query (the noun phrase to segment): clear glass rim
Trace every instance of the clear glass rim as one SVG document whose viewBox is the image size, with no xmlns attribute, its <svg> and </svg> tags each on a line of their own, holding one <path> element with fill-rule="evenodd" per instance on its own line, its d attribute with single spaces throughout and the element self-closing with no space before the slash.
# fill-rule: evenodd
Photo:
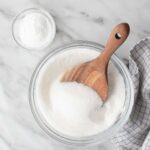
<svg viewBox="0 0 150 150">
<path fill-rule="evenodd" d="M 70 137 L 62 134 L 57 131 L 54 131 L 47 123 L 42 120 L 44 119 L 40 116 L 40 112 L 38 112 L 35 101 L 34 96 L 34 86 L 39 72 L 43 65 L 54 55 L 58 53 L 63 50 L 66 50 L 71 47 L 82 46 L 86 47 L 90 47 L 95 48 L 95 50 L 99 51 L 104 47 L 101 45 L 93 42 L 85 41 L 77 41 L 70 43 L 55 49 L 52 51 L 45 57 L 42 60 L 37 66 L 33 74 L 30 82 L 29 93 L 29 101 L 31 109 L 32 112 L 35 119 L 40 126 L 49 136 L 57 141 L 66 145 L 77 146 L 85 146 L 103 143 L 104 142 L 107 140 L 108 140 L 113 137 L 118 130 L 123 126 L 129 117 L 129 116 L 131 113 L 134 101 L 134 88 L 132 80 L 129 72 L 127 68 L 121 60 L 114 54 L 111 59 L 113 62 L 113 63 L 118 65 L 123 72 L 125 77 L 125 81 L 128 86 L 128 88 L 126 89 L 129 94 L 128 95 L 128 100 L 126 97 L 125 103 L 125 107 L 126 107 L 123 111 L 120 116 L 120 120 L 119 118 L 116 123 L 106 130 L 95 135 L 79 138 Z"/>
<path fill-rule="evenodd" d="M 55 37 L 56 31 L 56 27 L 55 22 L 52 16 L 49 12 L 44 9 L 40 8 L 28 8 L 23 10 L 15 16 L 12 22 L 11 30 L 12 34 L 12 36 L 15 42 L 20 46 L 25 49 L 32 50 L 41 50 L 46 48 L 51 44 Z M 41 47 L 37 48 L 33 48 L 29 47 L 31 48 L 25 46 L 25 45 L 21 43 L 17 40 L 15 35 L 14 28 L 16 22 L 21 15 L 27 13 L 31 11 L 35 11 L 39 12 L 43 14 L 48 18 L 52 25 L 53 31 L 52 29 L 52 34 L 51 34 L 52 36 L 50 41 L 48 42 L 47 43 L 47 44 Z"/>
</svg>

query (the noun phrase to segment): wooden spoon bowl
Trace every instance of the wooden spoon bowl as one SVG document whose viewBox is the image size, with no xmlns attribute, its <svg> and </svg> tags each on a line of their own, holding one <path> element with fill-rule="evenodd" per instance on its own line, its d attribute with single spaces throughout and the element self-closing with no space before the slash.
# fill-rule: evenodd
<svg viewBox="0 0 150 150">
<path fill-rule="evenodd" d="M 103 101 L 104 101 L 107 99 L 108 95 L 108 78 L 107 73 L 108 63 L 112 55 L 118 48 L 127 38 L 129 34 L 130 30 L 130 28 L 128 24 L 126 23 L 121 23 L 114 28 L 111 33 L 105 47 L 102 51 L 100 55 L 96 58 L 88 62 L 83 63 L 76 66 L 72 69 L 66 72 L 62 79 L 63 82 L 71 82 L 75 81 L 83 84 L 90 87 L 96 91 Z"/>
</svg>

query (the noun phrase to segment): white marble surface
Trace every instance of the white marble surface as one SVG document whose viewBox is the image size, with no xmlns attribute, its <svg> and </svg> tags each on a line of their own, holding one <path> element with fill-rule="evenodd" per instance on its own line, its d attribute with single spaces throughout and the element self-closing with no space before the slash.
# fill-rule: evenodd
<svg viewBox="0 0 150 150">
<path fill-rule="evenodd" d="M 50 140 L 44 132 L 40 128 L 35 121 L 31 113 L 28 101 L 28 89 L 30 78 L 35 67 L 42 57 L 48 53 L 53 48 L 73 40 L 88 40 L 104 44 L 112 27 L 119 22 L 126 21 L 131 25 L 131 34 L 127 42 L 119 49 L 121 50 L 117 52 L 120 57 L 127 57 L 132 46 L 141 39 L 150 35 L 150 20 L 149 16 L 150 12 L 150 1 L 148 0 L 101 0 L 0 0 L 0 72 L 0 150 L 69 150 L 70 148 L 61 147 L 56 144 L 52 144 Z M 47 49 L 40 51 L 29 51 L 18 46 L 13 39 L 11 33 L 11 26 L 13 18 L 22 10 L 31 7 L 41 7 L 51 12 L 55 19 L 57 27 L 57 32 L 55 40 L 49 49 Z M 87 150 L 105 150 L 107 146 L 98 145 L 98 146 L 90 148 L 84 148 Z M 108 149 L 112 150 L 112 146 Z"/>
</svg>

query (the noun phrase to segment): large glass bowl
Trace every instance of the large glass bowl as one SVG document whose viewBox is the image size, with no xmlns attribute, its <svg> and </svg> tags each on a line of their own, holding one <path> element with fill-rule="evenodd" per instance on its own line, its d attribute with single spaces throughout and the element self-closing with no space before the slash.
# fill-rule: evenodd
<svg viewBox="0 0 150 150">
<path fill-rule="evenodd" d="M 57 131 L 49 125 L 49 124 L 44 117 L 40 111 L 39 111 L 34 93 L 36 80 L 40 71 L 42 68 L 47 62 L 50 59 L 55 55 L 62 52 L 71 50 L 74 47 L 81 47 L 85 48 L 86 47 L 91 49 L 92 50 L 97 51 L 101 51 L 103 48 L 103 46 L 92 42 L 82 41 L 78 41 L 73 43 L 65 45 L 52 51 L 38 64 L 37 68 L 36 68 L 31 80 L 29 92 L 30 102 L 31 109 L 35 118 L 37 122 L 40 126 L 50 137 L 56 141 L 57 141 L 66 145 L 75 146 L 87 146 L 95 144 L 99 144 L 104 142 L 108 140 L 114 136 L 117 132 L 125 123 L 127 121 L 132 110 L 134 98 L 134 90 L 133 85 L 130 74 L 128 70 L 122 61 L 115 55 L 112 56 L 111 59 L 112 62 L 117 68 L 121 74 L 124 80 L 125 86 L 125 99 L 124 106 L 122 110 L 122 112 L 118 118 L 118 119 L 111 127 L 104 131 L 92 136 L 77 138 L 67 136 Z"/>
</svg>

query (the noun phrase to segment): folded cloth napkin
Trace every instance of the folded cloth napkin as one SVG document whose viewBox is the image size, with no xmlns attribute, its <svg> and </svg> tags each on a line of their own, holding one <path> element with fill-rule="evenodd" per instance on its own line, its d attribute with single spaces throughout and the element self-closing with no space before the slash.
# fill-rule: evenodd
<svg viewBox="0 0 150 150">
<path fill-rule="evenodd" d="M 150 150 L 150 39 L 146 38 L 138 43 L 135 47 L 131 50 L 129 58 L 129 63 L 128 65 L 134 85 L 135 95 L 135 103 L 130 117 L 128 121 L 116 136 L 113 140 L 116 146 L 116 150 Z"/>
</svg>

